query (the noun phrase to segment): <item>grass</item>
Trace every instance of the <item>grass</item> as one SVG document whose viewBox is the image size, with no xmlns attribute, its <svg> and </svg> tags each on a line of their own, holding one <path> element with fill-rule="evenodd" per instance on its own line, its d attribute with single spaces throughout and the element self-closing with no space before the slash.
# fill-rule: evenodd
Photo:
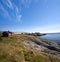
<svg viewBox="0 0 60 62">
<path fill-rule="evenodd" d="M 60 62 L 60 60 L 56 58 L 49 57 L 48 55 L 45 55 L 45 53 L 43 54 L 40 52 L 25 46 L 22 42 L 25 40 L 30 40 L 30 37 L 27 35 L 15 35 L 12 37 L 1 37 L 0 35 L 0 62 Z M 35 37 L 34 36 L 34 38 L 35 38 Z"/>
</svg>

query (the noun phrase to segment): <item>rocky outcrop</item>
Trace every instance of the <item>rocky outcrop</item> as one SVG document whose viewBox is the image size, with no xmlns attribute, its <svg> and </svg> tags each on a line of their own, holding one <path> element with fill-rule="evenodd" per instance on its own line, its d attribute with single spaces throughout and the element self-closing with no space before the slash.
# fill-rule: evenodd
<svg viewBox="0 0 60 62">
<path fill-rule="evenodd" d="M 44 52 L 49 55 L 52 56 L 60 58 L 60 45 L 58 43 L 47 41 L 49 40 L 38 38 L 39 37 L 29 36 L 30 37 L 29 40 L 25 40 L 23 43 L 27 46 L 33 48 L 42 52 Z"/>
</svg>

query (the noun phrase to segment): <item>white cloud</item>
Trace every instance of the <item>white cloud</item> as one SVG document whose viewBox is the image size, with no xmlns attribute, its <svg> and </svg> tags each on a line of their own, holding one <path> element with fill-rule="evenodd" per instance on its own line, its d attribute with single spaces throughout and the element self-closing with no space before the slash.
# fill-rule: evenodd
<svg viewBox="0 0 60 62">
<path fill-rule="evenodd" d="M 8 4 L 7 4 L 9 8 L 13 8 L 13 6 L 11 0 L 7 0 Z"/>
<path fill-rule="evenodd" d="M 21 10 L 20 6 L 17 5 L 19 4 L 23 4 L 24 6 L 24 7 L 28 8 L 32 2 L 38 2 L 40 0 L 19 0 L 21 1 L 19 2 L 18 3 L 16 6 L 16 2 L 13 1 L 12 3 L 12 0 L 1 0 L 3 4 L 0 4 L 0 10 L 4 12 L 1 13 L 5 15 L 5 17 L 10 17 L 10 19 L 14 18 L 14 21 L 16 18 L 17 21 L 21 21 L 22 16 L 21 11 Z M 10 13 L 9 11 L 10 9 L 12 11 L 10 15 Z M 7 8 L 6 8 L 7 6 L 8 8 L 9 10 L 7 10 Z M 6 7 L 5 6 L 4 8 L 4 4 L 6 6 Z M 16 0 L 18 1 L 20 1 L 18 0 Z"/>
<path fill-rule="evenodd" d="M 3 3 L 9 8 L 13 9 L 13 2 L 12 4 L 11 0 L 2 0 Z"/>
<path fill-rule="evenodd" d="M 11 8 L 14 8 L 12 10 L 14 13 L 13 14 L 16 20 L 17 21 L 19 21 L 20 22 L 22 17 L 21 12 L 20 8 L 21 10 L 21 8 L 17 6 L 19 5 L 16 5 L 13 1 L 13 6 L 12 3 L 10 0 L 6 0 L 8 1 Z M 19 4 L 19 3 L 18 2 L 18 4 Z M 14 15 L 14 14 L 15 14 L 16 15 Z"/>
<path fill-rule="evenodd" d="M 10 17 L 10 16 L 7 10 L 5 9 L 1 3 L 0 4 L 0 9 L 5 17 L 8 17 L 6 16 Z"/>
<path fill-rule="evenodd" d="M 22 16 L 23 15 L 17 15 L 17 21 L 19 21 L 20 23 Z"/>
<path fill-rule="evenodd" d="M 9 17 L 11 17 L 9 18 L 17 21 L 21 21 L 21 16 L 22 18 L 21 11 L 20 9 L 22 8 L 18 7 L 18 5 L 17 5 L 13 2 L 10 0 L 2 0 L 2 4 L 3 3 L 2 5 L 0 1 L 0 10 L 2 11 L 2 15 L 5 15 L 3 16 L 7 18 Z M 9 10 L 11 10 L 12 11 L 10 15 L 10 13 Z M 9 7 L 7 8 L 9 9 L 8 11 L 6 7 Z M 5 7 L 4 7 L 5 4 L 7 6 Z M 19 2 L 17 3 L 19 4 Z M 14 18 L 15 19 L 13 19 L 13 18 Z"/>
<path fill-rule="evenodd" d="M 23 4 L 24 6 L 24 7 L 28 8 L 32 2 L 38 2 L 40 0 L 16 0 L 19 1 L 18 4 L 15 3 L 17 2 L 15 2 L 12 0 L 1 0 L 3 4 L 0 5 L 0 10 L 4 12 L 1 13 L 5 15 L 5 17 L 9 17 L 9 15 L 11 20 L 13 17 L 15 21 L 16 18 L 17 21 L 21 21 L 22 16 L 21 12 L 21 8 L 19 7 L 22 7 L 17 5 L 20 4 Z M 11 15 L 9 11 L 10 10 L 13 11 L 11 13 Z M 7 6 L 8 8 L 9 9 L 8 11 L 7 8 L 6 8 Z M 5 5 L 6 6 L 5 8 L 4 6 Z"/>
<path fill-rule="evenodd" d="M 18 8 L 15 4 L 15 8 L 16 14 L 15 12 L 16 17 L 15 15 L 17 21 L 21 21 L 22 16 L 21 13 L 20 8 Z"/>
<path fill-rule="evenodd" d="M 19 13 L 19 10 L 17 6 L 16 7 L 16 13 Z"/>
</svg>

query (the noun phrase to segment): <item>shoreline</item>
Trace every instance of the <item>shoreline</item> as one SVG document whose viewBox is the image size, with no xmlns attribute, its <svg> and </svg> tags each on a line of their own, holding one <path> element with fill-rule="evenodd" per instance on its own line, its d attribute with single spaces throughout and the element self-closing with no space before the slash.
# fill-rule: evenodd
<svg viewBox="0 0 60 62">
<path fill-rule="evenodd" d="M 25 46 L 31 49 L 44 53 L 48 55 L 49 56 L 60 59 L 60 44 L 54 43 L 56 42 L 51 42 L 45 39 L 40 38 L 36 36 L 29 35 L 21 34 L 16 34 L 12 37 L 1 37 L 1 39 L 0 39 L 2 42 L 0 44 L 4 42 L 4 45 L 7 41 L 4 40 L 3 42 L 3 39 L 9 40 L 10 42 L 9 43 L 11 42 L 12 43 L 14 42 L 12 41 L 17 42 L 18 44 L 21 43 L 25 45 Z M 8 45 L 8 43 L 6 44 Z M 10 40 L 13 40 L 11 41 Z"/>
</svg>

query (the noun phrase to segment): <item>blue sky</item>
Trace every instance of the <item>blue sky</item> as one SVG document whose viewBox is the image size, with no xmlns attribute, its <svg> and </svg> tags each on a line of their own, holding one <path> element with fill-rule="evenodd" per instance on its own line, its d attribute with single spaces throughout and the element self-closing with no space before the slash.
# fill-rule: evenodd
<svg viewBox="0 0 60 62">
<path fill-rule="evenodd" d="M 60 0 L 0 0 L 0 31 L 2 31 L 6 30 L 4 31 L 8 30 L 18 32 L 40 32 L 44 33 L 51 32 L 60 32 Z"/>
</svg>

